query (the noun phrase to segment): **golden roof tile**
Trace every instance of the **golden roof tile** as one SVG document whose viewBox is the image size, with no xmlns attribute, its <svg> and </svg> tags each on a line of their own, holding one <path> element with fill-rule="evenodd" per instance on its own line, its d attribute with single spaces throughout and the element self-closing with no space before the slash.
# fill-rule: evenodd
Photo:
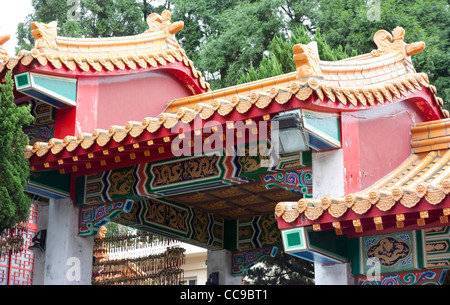
<svg viewBox="0 0 450 305">
<path fill-rule="evenodd" d="M 314 44 L 300 48 L 294 48 L 296 62 L 314 66 L 310 71 L 310 76 L 299 75 L 299 71 L 289 73 L 240 85 L 174 100 L 168 103 L 165 111 L 155 118 L 147 117 L 141 122 L 130 122 L 124 126 L 111 126 L 108 131 L 100 131 L 98 136 L 83 134 L 79 137 L 67 137 L 63 140 L 52 140 L 58 143 L 49 150 L 52 154 L 57 154 L 64 150 L 72 151 L 82 143 L 85 150 L 96 143 L 102 147 L 112 140 L 118 143 L 124 140 L 128 136 L 137 137 L 143 132 L 156 133 L 162 128 L 170 129 L 180 121 L 184 123 L 191 123 L 197 116 L 206 121 L 215 114 L 225 116 L 235 110 L 241 114 L 246 114 L 253 108 L 264 109 L 273 103 L 282 105 L 294 97 L 304 102 L 314 94 L 322 101 L 327 98 L 334 104 L 330 107 L 352 106 L 354 110 L 395 102 L 394 98 L 400 100 L 407 97 L 408 93 L 428 89 L 432 94 L 436 103 L 441 107 L 443 102 L 436 95 L 436 88 L 429 84 L 428 77 L 425 73 L 408 72 L 405 68 L 406 55 L 395 48 L 391 51 L 384 51 L 375 57 L 370 53 L 345 60 L 333 62 L 319 61 Z M 177 60 L 182 59 L 185 64 L 193 67 L 192 61 L 188 60 L 183 50 L 170 49 L 165 57 L 161 53 L 151 59 L 161 61 L 163 57 L 167 59 L 175 52 L 179 57 L 173 56 Z M 362 75 L 366 80 L 370 80 L 370 84 L 360 85 L 347 79 L 345 86 L 339 83 L 349 75 Z M 402 72 L 394 77 L 390 73 L 385 73 L 384 67 L 403 68 Z M 26 151 L 28 159 L 35 154 L 37 148 Z M 104 44 L 115 43 L 114 39 L 99 40 Z M 382 73 L 372 76 L 373 72 L 365 72 L 368 66 L 373 71 Z M 449 117 L 448 111 L 440 108 L 444 117 Z M 336 79 L 327 77 L 332 69 Z M 151 58 L 147 55 L 143 57 L 146 62 Z M 316 75 L 320 69 L 322 75 Z M 116 65 L 115 61 L 111 59 L 112 64 Z M 125 42 L 128 38 L 120 38 Z M 148 39 L 141 37 L 132 39 Z M 200 72 L 196 73 L 201 77 Z"/>
</svg>

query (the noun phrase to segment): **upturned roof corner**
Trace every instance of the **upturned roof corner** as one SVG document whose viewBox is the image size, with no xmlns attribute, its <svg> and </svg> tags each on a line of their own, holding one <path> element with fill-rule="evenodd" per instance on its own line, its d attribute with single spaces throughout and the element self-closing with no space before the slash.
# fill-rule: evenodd
<svg viewBox="0 0 450 305">
<path fill-rule="evenodd" d="M 165 10 L 160 14 L 154 13 L 150 14 L 147 18 L 147 23 L 150 29 L 144 32 L 147 33 L 152 33 L 156 31 L 163 31 L 167 33 L 167 35 L 171 34 L 173 35 L 183 29 L 184 25 L 184 21 L 178 21 L 171 24 L 171 11 Z"/>
<path fill-rule="evenodd" d="M 320 60 L 317 47 L 317 43 L 313 41 L 306 45 L 302 44 L 298 44 L 293 47 L 293 52 L 294 54 L 293 59 L 296 65 L 297 77 L 299 79 L 306 77 L 319 76 L 323 75 L 322 71 L 320 67 Z"/>
<path fill-rule="evenodd" d="M 411 56 L 420 52 L 425 49 L 425 42 L 418 42 L 407 44 L 404 42 L 404 38 L 405 30 L 401 27 L 396 27 L 392 32 L 392 36 L 388 31 L 384 30 L 380 30 L 376 32 L 373 39 L 378 49 L 371 52 L 373 56 L 377 57 L 383 55 L 390 53 L 399 53 L 406 57 Z"/>
<path fill-rule="evenodd" d="M 10 39 L 10 35 L 8 34 L 6 35 L 0 35 L 0 59 L 1 59 L 8 56 L 8 54 L 6 50 L 4 49 L 3 44 L 5 44 Z"/>
<path fill-rule="evenodd" d="M 195 69 L 194 64 L 188 57 L 175 38 L 175 34 L 184 27 L 184 23 L 180 21 L 171 23 L 171 12 L 164 10 L 161 15 L 152 12 L 147 19 L 149 29 L 140 34 L 120 37 L 85 38 L 75 38 L 58 36 L 58 25 L 55 20 L 47 24 L 39 22 L 32 22 L 30 28 L 36 44 L 32 50 L 21 50 L 17 56 L 9 56 L 1 45 L 9 39 L 9 35 L 0 36 L 0 73 L 5 69 L 12 70 L 18 65 L 29 66 L 36 60 L 42 67 L 50 63 L 56 70 L 63 67 L 71 71 L 79 69 L 78 73 L 103 71 L 107 72 L 128 70 L 135 71 L 180 62 L 191 69 L 193 75 L 199 82 L 202 89 L 210 90 L 210 86 L 204 79 L 199 70 Z"/>
</svg>

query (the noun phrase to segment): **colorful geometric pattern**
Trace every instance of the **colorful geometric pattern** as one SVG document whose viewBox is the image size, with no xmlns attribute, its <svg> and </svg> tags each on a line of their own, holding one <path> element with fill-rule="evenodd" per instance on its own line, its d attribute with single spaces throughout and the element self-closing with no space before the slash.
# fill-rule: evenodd
<svg viewBox="0 0 450 305">
<path fill-rule="evenodd" d="M 280 234 L 275 217 L 272 215 L 264 215 L 262 216 L 257 216 L 246 219 L 242 219 L 238 220 L 238 249 L 242 250 L 251 249 L 262 248 L 268 246 L 273 246 L 281 241 Z"/>
<path fill-rule="evenodd" d="M 436 269 L 434 270 L 425 270 L 419 271 L 403 272 L 396 274 L 387 274 L 379 275 L 378 277 L 374 276 L 370 277 L 364 276 L 357 276 L 357 284 L 360 285 L 442 285 L 445 279 L 447 273 L 447 269 Z"/>
<path fill-rule="evenodd" d="M 175 161 L 154 163 L 150 164 L 141 164 L 131 167 L 122 168 L 90 175 L 86 177 L 86 182 L 85 195 L 78 200 L 76 204 L 96 204 L 130 197 L 153 197 L 160 196 L 164 197 L 188 192 L 192 192 L 229 185 L 235 184 L 238 179 L 234 179 L 236 170 L 224 157 L 214 156 L 205 156 L 179 159 Z"/>
<path fill-rule="evenodd" d="M 123 212 L 127 213 L 131 211 L 134 201 L 132 200 L 125 200 L 112 203 L 98 205 L 90 207 L 85 207 L 81 208 L 80 213 L 80 230 L 79 232 L 80 236 L 93 236 L 97 235 L 99 229 L 106 223 L 119 216 Z"/>
<path fill-rule="evenodd" d="M 423 230 L 424 232 L 424 237 L 426 256 L 426 260 L 427 268 L 450 268 L 450 227 L 448 226 L 446 227 L 438 227 L 436 228 Z"/>
<path fill-rule="evenodd" d="M 149 199 L 141 201 L 135 203 L 132 209 L 129 213 L 124 213 L 114 220 L 115 222 L 142 230 L 151 232 L 179 240 L 186 241 L 213 249 L 222 248 L 223 244 L 223 219 L 216 218 L 214 215 L 188 207 L 155 199 Z"/>
<path fill-rule="evenodd" d="M 265 184 L 266 184 L 266 188 L 270 188 L 274 186 L 280 187 L 300 193 L 306 198 L 312 198 L 312 168 L 304 168 L 302 169 L 298 169 L 282 172 L 266 174 L 261 177 Z"/>
<path fill-rule="evenodd" d="M 261 261 L 267 257 L 274 257 L 278 249 L 274 246 L 268 247 L 248 250 L 244 251 L 237 251 L 232 253 L 232 275 L 236 276 L 237 275 L 243 275 L 247 274 L 248 270 L 257 263 Z"/>
</svg>

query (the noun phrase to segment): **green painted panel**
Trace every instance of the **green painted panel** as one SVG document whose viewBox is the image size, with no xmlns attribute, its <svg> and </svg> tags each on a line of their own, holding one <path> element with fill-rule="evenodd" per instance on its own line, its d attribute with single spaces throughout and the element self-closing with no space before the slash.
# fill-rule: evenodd
<svg viewBox="0 0 450 305">
<path fill-rule="evenodd" d="M 23 89 L 23 88 L 31 86 L 30 85 L 30 81 L 29 74 L 30 73 L 26 72 L 14 76 L 16 85 L 16 89 L 19 90 Z"/>
<path fill-rule="evenodd" d="M 53 95 L 53 94 L 61 96 L 74 103 L 76 102 L 77 87 L 77 83 L 75 79 L 55 77 L 45 75 L 41 75 L 33 73 L 31 74 L 33 81 L 33 85 L 37 88 L 44 89 L 49 95 Z"/>
<path fill-rule="evenodd" d="M 348 241 L 348 256 L 350 261 L 352 274 L 357 275 L 363 274 L 363 268 L 360 255 L 361 251 L 361 239 L 362 238 L 359 237 L 355 238 L 349 238 Z"/>
<path fill-rule="evenodd" d="M 322 138 L 338 145 L 340 145 L 340 136 L 339 117 L 335 114 L 322 113 L 303 110 L 304 126 L 308 131 Z"/>
<path fill-rule="evenodd" d="M 417 264 L 420 269 L 426 268 L 426 258 L 425 249 L 424 234 L 422 230 L 418 230 L 420 231 L 415 231 L 413 232 L 414 234 L 416 246 L 416 250 Z"/>
<path fill-rule="evenodd" d="M 228 250 L 232 250 L 233 251 L 238 249 L 238 221 L 236 220 L 224 220 L 224 227 L 223 238 L 224 248 Z"/>
<path fill-rule="evenodd" d="M 286 234 L 287 246 L 289 247 L 300 246 L 301 248 L 302 244 L 301 238 L 299 232 L 293 232 L 295 233 L 290 233 Z"/>
<path fill-rule="evenodd" d="M 298 227 L 300 228 L 295 228 L 281 231 L 284 248 L 286 253 L 302 250 L 307 250 L 307 246 L 305 238 L 304 228 L 302 227 Z"/>
<path fill-rule="evenodd" d="M 74 200 L 76 205 L 82 205 L 86 204 L 86 199 L 85 195 L 86 191 L 86 184 L 87 176 L 80 176 L 82 177 L 77 177 L 75 183 L 75 200 Z"/>
</svg>

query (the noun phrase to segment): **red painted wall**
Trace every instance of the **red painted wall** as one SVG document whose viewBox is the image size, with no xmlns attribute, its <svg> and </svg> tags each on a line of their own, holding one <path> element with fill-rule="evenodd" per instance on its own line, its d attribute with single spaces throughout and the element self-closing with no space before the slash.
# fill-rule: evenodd
<svg viewBox="0 0 450 305">
<path fill-rule="evenodd" d="M 188 96 L 192 94 L 188 88 L 180 81 L 170 74 L 164 72 L 152 71 L 152 72 L 130 75 L 113 77 L 101 78 L 99 82 L 98 93 L 98 107 L 97 124 L 98 128 L 108 129 L 112 125 L 124 125 L 129 121 L 141 121 L 146 117 L 156 117 L 164 110 L 168 102 L 174 99 Z"/>
<path fill-rule="evenodd" d="M 408 102 L 403 102 L 356 113 L 358 125 L 357 130 L 359 141 L 357 149 L 359 156 L 359 167 L 358 172 L 354 173 L 360 181 L 360 190 L 365 189 L 380 179 L 400 165 L 411 153 L 411 127 L 413 124 L 425 121 L 425 115 L 419 110 L 415 104 Z"/>
<path fill-rule="evenodd" d="M 124 126 L 129 121 L 141 121 L 146 117 L 155 117 L 165 110 L 166 106 L 171 100 L 192 95 L 192 92 L 177 78 L 167 72 L 157 71 L 150 71 L 141 73 L 117 76 L 101 77 L 80 77 L 78 80 L 78 92 L 76 109 L 71 110 L 71 115 L 65 114 L 66 119 L 62 124 L 68 128 L 64 128 L 64 135 L 57 135 L 63 137 L 71 134 L 76 135 L 81 132 L 86 132 L 91 133 L 95 128 L 108 129 L 112 125 L 119 125 Z M 68 130 L 73 128 L 73 132 Z M 71 119 L 76 116 L 75 120 Z"/>
</svg>

